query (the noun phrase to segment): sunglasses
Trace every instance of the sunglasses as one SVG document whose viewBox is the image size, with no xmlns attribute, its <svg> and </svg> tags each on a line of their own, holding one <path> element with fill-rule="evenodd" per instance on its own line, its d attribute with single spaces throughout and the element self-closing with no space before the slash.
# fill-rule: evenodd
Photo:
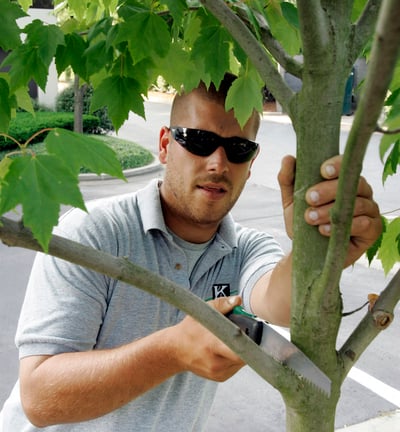
<svg viewBox="0 0 400 432">
<path fill-rule="evenodd" d="M 203 130 L 176 126 L 170 128 L 171 133 L 175 141 L 192 154 L 205 157 L 211 155 L 219 147 L 223 147 L 229 161 L 237 164 L 246 162 L 251 160 L 256 153 L 259 146 L 257 143 L 240 137 L 232 137 L 224 138 L 212 132 Z"/>
</svg>

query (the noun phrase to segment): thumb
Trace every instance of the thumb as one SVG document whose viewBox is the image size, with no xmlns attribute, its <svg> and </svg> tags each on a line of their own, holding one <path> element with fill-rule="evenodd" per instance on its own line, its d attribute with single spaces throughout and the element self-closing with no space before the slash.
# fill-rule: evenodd
<svg viewBox="0 0 400 432">
<path fill-rule="evenodd" d="M 280 186 L 281 192 L 282 204 L 284 209 L 293 203 L 294 183 L 295 175 L 296 159 L 292 156 L 288 155 L 283 158 L 281 164 L 281 168 L 278 174 L 278 181 Z"/>
<path fill-rule="evenodd" d="M 220 312 L 225 315 L 229 312 L 236 306 L 240 305 L 242 302 L 240 296 L 232 296 L 228 297 L 220 297 L 209 302 L 210 306 L 214 308 Z"/>
</svg>

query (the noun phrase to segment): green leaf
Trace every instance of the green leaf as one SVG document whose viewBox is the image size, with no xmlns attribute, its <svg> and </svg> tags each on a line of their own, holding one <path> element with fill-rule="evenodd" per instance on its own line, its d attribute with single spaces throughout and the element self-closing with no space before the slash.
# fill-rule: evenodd
<svg viewBox="0 0 400 432">
<path fill-rule="evenodd" d="M 299 29 L 299 21 L 298 12 L 296 7 L 294 4 L 287 2 L 282 2 L 281 4 L 281 8 L 283 16 L 290 25 L 297 29 Z"/>
<path fill-rule="evenodd" d="M 395 218 L 389 223 L 385 232 L 382 238 L 382 242 L 381 246 L 379 250 L 378 257 L 381 261 L 386 275 L 391 270 L 396 263 L 400 261 L 400 218 Z"/>
<path fill-rule="evenodd" d="M 81 77 L 86 79 L 87 75 L 86 62 L 81 60 L 84 52 L 87 48 L 87 44 L 85 40 L 79 35 L 75 33 L 71 33 L 66 35 L 65 36 L 65 45 L 58 45 L 56 53 L 56 66 L 58 74 L 60 74 L 70 65 L 75 73 Z"/>
<path fill-rule="evenodd" d="M 11 118 L 11 110 L 9 98 L 9 88 L 8 84 L 6 80 L 0 77 L 0 132 L 8 132 L 9 123 Z"/>
<path fill-rule="evenodd" d="M 168 8 L 171 13 L 171 14 L 175 21 L 180 22 L 183 16 L 184 12 L 187 8 L 186 0 L 164 0 L 164 3 L 167 4 Z"/>
<path fill-rule="evenodd" d="M 11 90 L 26 86 L 32 77 L 35 80 L 41 89 L 45 91 L 49 66 L 56 52 L 57 45 L 64 43 L 64 36 L 60 29 L 54 25 L 44 25 L 40 20 L 35 20 L 24 29 L 27 33 L 27 39 L 25 44 L 12 51 L 3 64 L 12 66 L 9 73 L 11 80 L 10 84 Z"/>
<path fill-rule="evenodd" d="M 99 174 L 105 173 L 121 179 L 125 178 L 122 172 L 121 166 L 113 150 L 108 146 L 102 142 L 93 138 L 62 129 L 53 129 L 46 137 L 44 141 L 48 152 L 55 155 L 67 165 L 75 176 L 78 175 L 80 168 L 83 166 L 87 168 L 92 172 Z"/>
<path fill-rule="evenodd" d="M 15 89 L 15 94 L 17 101 L 17 106 L 32 114 L 33 115 L 35 115 L 34 107 L 33 106 L 32 99 L 29 94 L 29 89 L 27 88 L 20 88 L 16 90 Z"/>
<path fill-rule="evenodd" d="M 75 17 L 76 17 L 78 21 L 83 21 L 88 5 L 87 2 L 80 0 L 68 0 L 68 4 Z"/>
<path fill-rule="evenodd" d="M 383 216 L 381 216 L 382 224 L 382 232 L 378 239 L 375 242 L 366 252 L 366 254 L 369 264 L 371 264 L 372 260 L 376 257 L 378 253 L 382 243 L 382 239 L 387 227 L 388 222 L 386 218 Z"/>
<path fill-rule="evenodd" d="M 295 55 L 300 52 L 301 44 L 299 33 L 298 29 L 287 20 L 284 15 L 282 8 L 278 8 L 271 4 L 266 9 L 266 17 L 272 33 L 275 38 L 282 44 L 283 48 L 287 51 L 289 55 Z M 286 13 L 288 12 L 288 8 L 284 7 Z M 292 21 L 292 15 L 294 14 L 290 14 Z"/>
<path fill-rule="evenodd" d="M 381 161 L 383 162 L 385 154 L 387 153 L 389 149 L 396 141 L 400 139 L 400 134 L 393 134 L 395 135 L 388 134 L 384 134 L 381 139 L 379 146 L 379 153 Z"/>
<path fill-rule="evenodd" d="M 103 68 L 108 66 L 112 63 L 113 59 L 113 51 L 111 48 L 107 48 L 106 40 L 101 40 L 96 43 L 88 47 L 84 53 L 84 59 L 87 61 L 80 63 L 85 63 L 87 66 L 87 72 L 88 76 L 92 75 L 97 72 Z"/>
<path fill-rule="evenodd" d="M 4 64 L 12 66 L 9 72 L 10 78 L 11 90 L 14 90 L 20 87 L 26 87 L 31 78 L 35 80 L 41 89 L 44 91 L 47 83 L 48 68 L 44 65 L 42 61 L 38 56 L 36 50 L 31 49 L 31 47 L 27 45 L 23 45 L 12 51 L 6 59 Z"/>
<path fill-rule="evenodd" d="M 161 17 L 151 12 L 141 12 L 133 15 L 126 21 L 120 25 L 116 43 L 124 41 L 128 41 L 130 51 L 133 59 L 136 63 L 146 57 L 150 56 L 154 53 L 159 56 L 163 57 L 168 53 L 171 39 L 167 25 Z"/>
<path fill-rule="evenodd" d="M 242 129 L 248 120 L 254 111 L 262 112 L 263 107 L 262 100 L 262 91 L 263 83 L 256 71 L 252 67 L 247 74 L 238 77 L 233 83 L 228 93 L 225 106 L 226 110 L 234 109 L 235 115 Z"/>
<path fill-rule="evenodd" d="M 41 20 L 34 20 L 31 24 L 27 25 L 24 30 L 27 34 L 28 43 L 31 48 L 37 50 L 38 56 L 48 68 L 56 52 L 57 46 L 60 44 L 64 44 L 64 35 L 57 25 L 52 24 L 50 25 L 45 25 Z"/>
<path fill-rule="evenodd" d="M 367 0 L 356 0 L 353 2 L 352 17 L 352 22 L 353 22 L 357 21 L 363 11 L 365 6 L 367 2 Z"/>
<path fill-rule="evenodd" d="M 83 199 L 79 189 L 77 176 L 73 176 L 62 160 L 53 155 L 25 155 L 25 156 L 14 159 L 8 168 L 1 191 L 0 202 L 0 214 L 3 214 L 21 204 L 23 209 L 24 225 L 30 228 L 43 249 L 47 250 L 53 227 L 57 225 L 61 204 L 71 205 L 85 210 Z"/>
<path fill-rule="evenodd" d="M 156 59 L 158 74 L 163 76 L 166 81 L 176 89 L 180 89 L 182 83 L 186 83 L 185 88 L 188 89 L 187 82 L 193 82 L 193 87 L 198 84 L 201 76 L 202 68 L 198 68 L 195 63 L 190 60 L 190 54 L 184 50 L 182 48 L 181 44 L 176 43 L 172 44 L 168 55 L 162 58 Z"/>
<path fill-rule="evenodd" d="M 218 87 L 226 71 L 229 70 L 231 40 L 230 36 L 223 26 L 219 24 L 211 25 L 208 26 L 206 22 L 204 22 L 199 38 L 196 41 L 193 48 L 192 57 L 193 61 L 198 62 L 203 62 L 204 68 L 209 74 L 212 82 Z"/>
<path fill-rule="evenodd" d="M 6 156 L 0 162 L 0 197 L 1 195 L 1 184 L 3 183 L 4 179 L 7 174 L 9 170 L 9 168 L 12 162 L 12 159 Z"/>
<path fill-rule="evenodd" d="M 20 35 L 20 29 L 17 24 L 16 19 L 27 16 L 27 14 L 15 3 L 11 2 L 8 0 L 0 0 L 0 7 L 2 20 L 1 24 L 0 39 L 0 48 L 4 49 L 4 51 L 8 51 L 14 49 L 21 44 Z"/>
<path fill-rule="evenodd" d="M 112 76 L 102 81 L 98 87 L 94 91 L 91 103 L 91 111 L 93 112 L 107 105 L 109 115 L 117 131 L 120 128 L 129 115 L 130 110 L 145 118 L 144 106 L 143 99 L 140 92 L 140 85 L 132 78 L 120 76 Z"/>
<path fill-rule="evenodd" d="M 383 183 L 385 182 L 388 176 L 393 175 L 397 172 L 397 167 L 400 163 L 400 139 L 394 143 L 394 145 L 385 162 L 383 173 Z"/>
<path fill-rule="evenodd" d="M 87 40 L 90 42 L 102 34 L 107 35 L 107 34 L 110 30 L 112 26 L 112 18 L 110 17 L 106 17 L 96 22 L 90 29 L 87 36 Z"/>
</svg>

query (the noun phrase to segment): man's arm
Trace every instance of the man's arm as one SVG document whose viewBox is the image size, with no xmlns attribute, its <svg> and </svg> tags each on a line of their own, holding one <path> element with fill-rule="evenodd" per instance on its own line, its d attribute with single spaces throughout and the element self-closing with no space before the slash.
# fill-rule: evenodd
<svg viewBox="0 0 400 432">
<path fill-rule="evenodd" d="M 64 353 L 52 356 L 33 356 L 22 359 L 20 365 L 21 400 L 26 414 L 31 422 L 40 427 L 63 423 L 86 421 L 106 414 L 122 406 L 176 374 L 181 372 L 190 371 L 205 378 L 217 381 L 223 381 L 229 378 L 243 366 L 243 361 L 216 337 L 189 316 L 180 323 L 123 346 L 114 349 L 83 352 Z M 238 296 L 213 300 L 210 304 L 225 315 L 235 306 L 242 302 Z"/>
<path fill-rule="evenodd" d="M 278 325 L 289 326 L 290 318 L 291 278 L 292 262 L 290 253 L 276 266 L 274 270 L 265 275 L 258 281 L 253 290 L 251 300 L 252 309 L 259 316 Z M 356 198 L 351 233 L 351 237 L 345 267 L 354 263 L 376 240 L 382 232 L 382 224 L 378 205 L 374 202 L 372 189 L 365 179 L 361 177 Z M 325 236 L 330 236 L 330 224 L 329 211 L 334 204 L 338 182 L 337 178 L 340 168 L 341 156 L 336 156 L 324 162 L 321 167 L 321 174 L 326 180 L 311 187 L 306 193 L 305 199 L 310 206 L 306 211 L 305 216 L 306 222 L 319 228 L 319 232 Z M 289 237 L 293 239 L 293 204 L 295 165 L 295 158 L 287 155 L 282 161 L 281 169 L 278 175 L 278 180 L 280 185 L 286 230 Z"/>
</svg>

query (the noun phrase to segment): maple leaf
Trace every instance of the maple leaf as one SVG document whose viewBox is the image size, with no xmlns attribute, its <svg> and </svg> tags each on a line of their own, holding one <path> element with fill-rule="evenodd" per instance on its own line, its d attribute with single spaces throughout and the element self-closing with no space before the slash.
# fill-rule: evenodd
<svg viewBox="0 0 400 432">
<path fill-rule="evenodd" d="M 71 205 L 85 210 L 85 205 L 78 184 L 78 180 L 64 162 L 54 155 L 37 155 L 25 154 L 25 155 L 12 160 L 12 164 L 8 161 L 1 189 L 0 200 L 0 214 L 3 214 L 21 204 L 24 216 L 24 225 L 30 229 L 42 248 L 46 251 L 50 240 L 53 227 L 57 224 L 59 216 L 61 204 Z"/>
<path fill-rule="evenodd" d="M 83 166 L 87 168 L 92 172 L 99 174 L 105 173 L 121 179 L 125 178 L 122 171 L 121 166 L 114 151 L 108 146 L 102 142 L 93 138 L 66 130 L 57 128 L 51 131 L 46 137 L 44 141 L 48 152 L 55 155 L 66 164 L 75 176 L 79 174 L 79 170 Z"/>
<path fill-rule="evenodd" d="M 107 105 L 109 115 L 116 130 L 120 128 L 129 115 L 130 110 L 145 118 L 144 105 L 143 98 L 140 93 L 140 87 L 136 80 L 132 78 L 116 75 L 114 75 L 102 81 L 98 87 L 94 91 L 91 103 L 91 113 Z"/>
<path fill-rule="evenodd" d="M 18 5 L 8 0 L 0 0 L 0 7 L 2 19 L 0 35 L 0 47 L 7 51 L 15 48 L 21 43 L 20 36 L 20 29 L 17 24 L 16 20 L 27 15 Z"/>
</svg>

